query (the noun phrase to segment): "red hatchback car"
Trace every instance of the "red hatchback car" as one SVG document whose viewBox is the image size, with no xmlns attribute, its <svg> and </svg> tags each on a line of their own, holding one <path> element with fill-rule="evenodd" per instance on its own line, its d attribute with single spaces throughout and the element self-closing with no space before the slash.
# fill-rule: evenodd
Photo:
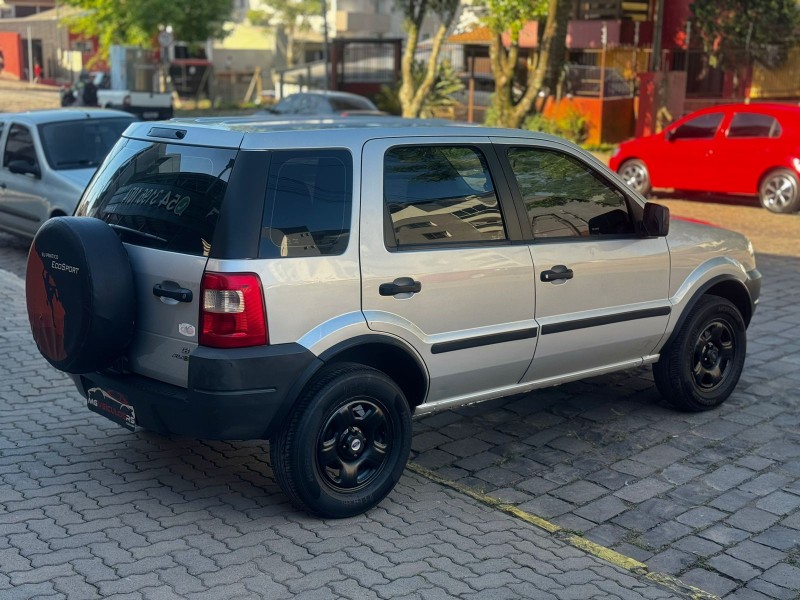
<svg viewBox="0 0 800 600">
<path fill-rule="evenodd" d="M 622 143 L 615 151 L 610 161 L 610 167 L 619 174 L 631 188 L 645 195 L 653 188 L 671 188 L 680 190 L 752 195 L 758 195 L 763 206 L 773 212 L 790 213 L 800 211 L 800 107 L 780 104 L 732 104 L 712 107 L 695 112 L 672 124 L 660 133 Z"/>
</svg>

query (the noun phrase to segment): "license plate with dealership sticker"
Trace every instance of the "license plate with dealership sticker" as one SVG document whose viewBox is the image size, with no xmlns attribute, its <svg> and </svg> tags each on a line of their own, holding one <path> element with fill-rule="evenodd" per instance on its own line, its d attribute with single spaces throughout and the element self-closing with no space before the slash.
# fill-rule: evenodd
<svg viewBox="0 0 800 600">
<path fill-rule="evenodd" d="M 98 387 L 93 387 L 88 390 L 87 395 L 87 407 L 92 411 L 97 413 L 122 426 L 131 431 L 135 431 L 135 416 L 134 409 L 121 394 L 104 390 Z"/>
</svg>

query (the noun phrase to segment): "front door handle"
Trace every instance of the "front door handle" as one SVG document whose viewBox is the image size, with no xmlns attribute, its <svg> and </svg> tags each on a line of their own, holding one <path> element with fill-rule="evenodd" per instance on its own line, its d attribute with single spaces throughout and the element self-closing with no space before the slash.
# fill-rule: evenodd
<svg viewBox="0 0 800 600">
<path fill-rule="evenodd" d="M 395 296 L 401 294 L 410 294 L 419 293 L 421 290 L 421 282 L 413 280 L 413 278 L 407 277 L 402 277 L 394 280 L 393 282 L 380 284 L 379 289 L 379 294 L 382 296 Z"/>
<path fill-rule="evenodd" d="M 174 282 L 169 282 L 165 281 L 165 282 L 155 284 L 153 288 L 153 294 L 163 300 L 168 299 L 176 302 L 184 302 L 188 303 L 192 302 L 193 294 L 191 290 L 180 287 Z"/>
<path fill-rule="evenodd" d="M 573 270 L 563 265 L 557 265 L 548 270 L 542 271 L 540 277 L 541 281 L 554 283 L 562 280 L 572 279 L 574 275 Z"/>
</svg>

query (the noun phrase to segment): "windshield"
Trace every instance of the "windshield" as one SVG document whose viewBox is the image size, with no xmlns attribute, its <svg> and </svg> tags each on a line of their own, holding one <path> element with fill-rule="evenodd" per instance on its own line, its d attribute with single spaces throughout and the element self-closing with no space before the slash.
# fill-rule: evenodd
<svg viewBox="0 0 800 600">
<path fill-rule="evenodd" d="M 97 168 L 127 127 L 134 121 L 133 117 L 75 120 L 39 125 L 40 138 L 47 161 L 52 169 L 57 170 Z"/>
<path fill-rule="evenodd" d="M 334 111 L 359 110 L 377 110 L 377 107 L 365 98 L 351 97 L 330 97 L 329 100 L 330 104 Z"/>
</svg>

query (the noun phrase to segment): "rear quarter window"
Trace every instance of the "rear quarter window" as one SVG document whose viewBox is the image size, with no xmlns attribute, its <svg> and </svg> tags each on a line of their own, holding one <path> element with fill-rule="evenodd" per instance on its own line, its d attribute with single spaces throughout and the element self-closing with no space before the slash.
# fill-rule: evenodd
<svg viewBox="0 0 800 600">
<path fill-rule="evenodd" d="M 127 140 L 120 143 L 87 189 L 75 215 L 96 217 L 108 223 L 126 243 L 196 255 L 209 256 L 216 226 L 227 188 L 228 181 L 238 150 Z"/>
<path fill-rule="evenodd" d="M 263 258 L 285 258 L 343 254 L 349 242 L 352 213 L 352 157 L 347 150 L 323 150 L 275 151 L 271 157 L 259 254 Z"/>
</svg>

